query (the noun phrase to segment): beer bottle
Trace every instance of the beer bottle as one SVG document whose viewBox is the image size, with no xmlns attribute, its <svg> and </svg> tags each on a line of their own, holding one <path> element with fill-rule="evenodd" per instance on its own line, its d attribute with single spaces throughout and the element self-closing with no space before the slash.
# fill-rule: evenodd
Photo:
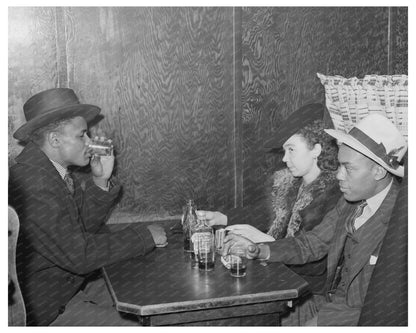
<svg viewBox="0 0 416 333">
<path fill-rule="evenodd" d="M 184 250 L 187 252 L 193 252 L 193 245 L 191 239 L 192 233 L 195 229 L 198 222 L 196 211 L 196 207 L 192 199 L 188 199 L 185 206 L 183 208 L 183 212 L 182 223 L 184 238 Z"/>
</svg>

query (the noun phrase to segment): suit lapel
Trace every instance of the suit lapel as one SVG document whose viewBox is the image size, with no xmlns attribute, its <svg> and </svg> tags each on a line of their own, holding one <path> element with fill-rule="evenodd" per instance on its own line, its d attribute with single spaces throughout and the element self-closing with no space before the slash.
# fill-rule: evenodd
<svg viewBox="0 0 416 333">
<path fill-rule="evenodd" d="M 358 230 L 357 233 L 361 232 L 359 243 L 354 248 L 354 252 L 353 256 L 357 259 L 353 261 L 353 265 L 351 266 L 349 284 L 353 279 L 367 263 L 374 252 L 382 241 L 386 232 L 391 213 L 397 196 L 397 185 L 393 184 L 392 187 L 386 197 L 377 211 L 360 229 L 363 228 L 362 230 Z"/>
<path fill-rule="evenodd" d="M 344 206 L 340 208 L 342 212 L 338 221 L 338 224 L 334 236 L 334 241 L 331 246 L 328 253 L 328 278 L 327 283 L 331 283 L 334 277 L 335 271 L 338 265 L 340 258 L 343 253 L 343 250 L 347 234 L 345 227 L 345 220 L 351 213 L 356 207 L 355 205 L 349 204 L 345 201 Z"/>
<path fill-rule="evenodd" d="M 16 159 L 17 163 L 27 164 L 43 170 L 48 176 L 45 180 L 50 184 L 59 187 L 62 191 L 62 196 L 66 193 L 71 194 L 67 188 L 65 183 L 59 173 L 54 166 L 47 156 L 37 146 L 30 142 Z"/>
<path fill-rule="evenodd" d="M 392 187 L 378 210 L 362 227 L 367 229 L 362 231 L 367 233 L 366 239 L 360 242 L 359 246 L 354 251 L 358 258 L 352 268 L 349 275 L 349 283 L 355 277 L 368 261 L 370 257 L 384 237 L 391 212 L 393 208 L 397 194 L 398 188 L 398 184 L 393 182 Z M 343 253 L 344 246 L 347 234 L 345 227 L 346 219 L 356 208 L 356 205 L 351 204 L 344 200 L 344 205 L 339 208 L 340 212 L 340 216 L 334 236 L 334 241 L 331 246 L 328 253 L 328 274 L 327 285 L 331 283 L 334 277 L 334 274 L 340 258 Z"/>
<path fill-rule="evenodd" d="M 78 212 L 78 208 L 75 200 L 66 186 L 64 181 L 52 163 L 46 155 L 36 145 L 32 143 L 28 143 L 23 150 L 16 159 L 16 162 L 33 166 L 43 170 L 49 177 L 45 177 L 45 181 L 51 189 L 53 188 L 60 192 L 60 198 L 65 201 L 69 208 L 68 210 L 72 220 L 77 221 L 79 216 Z M 76 191 L 80 191 L 79 187 Z"/>
</svg>

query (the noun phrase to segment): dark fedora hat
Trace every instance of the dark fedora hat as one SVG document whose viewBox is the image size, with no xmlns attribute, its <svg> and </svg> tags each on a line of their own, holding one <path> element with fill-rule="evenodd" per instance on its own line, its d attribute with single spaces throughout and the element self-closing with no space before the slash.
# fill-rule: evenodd
<svg viewBox="0 0 416 333">
<path fill-rule="evenodd" d="M 27 122 L 15 131 L 13 135 L 14 138 L 21 141 L 27 141 L 33 131 L 58 120 L 81 116 L 88 122 L 94 119 L 99 114 L 101 110 L 98 106 L 87 104 L 81 104 L 73 89 L 63 88 L 55 88 L 53 89 L 46 90 L 32 96 L 24 105 L 23 108 L 25 116 Z"/>
<path fill-rule="evenodd" d="M 311 123 L 316 120 L 323 120 L 325 110 L 325 106 L 319 103 L 313 103 L 302 106 L 294 112 L 285 120 L 283 122 L 273 134 L 270 138 L 266 139 L 264 146 L 267 150 L 281 149 L 284 143 L 294 134 L 307 125 Z"/>
</svg>

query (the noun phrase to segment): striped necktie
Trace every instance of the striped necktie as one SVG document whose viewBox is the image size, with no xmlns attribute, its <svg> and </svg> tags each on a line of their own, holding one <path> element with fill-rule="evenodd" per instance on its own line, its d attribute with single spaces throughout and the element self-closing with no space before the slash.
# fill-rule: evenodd
<svg viewBox="0 0 416 333">
<path fill-rule="evenodd" d="M 364 209 L 367 205 L 367 203 L 364 199 L 356 208 L 346 222 L 346 227 L 347 233 L 351 235 L 356 231 L 355 226 L 355 220 L 363 214 Z"/>
<path fill-rule="evenodd" d="M 74 195 L 74 183 L 72 178 L 69 172 L 67 172 L 64 177 L 64 180 L 69 191 L 70 191 L 71 195 Z"/>
</svg>

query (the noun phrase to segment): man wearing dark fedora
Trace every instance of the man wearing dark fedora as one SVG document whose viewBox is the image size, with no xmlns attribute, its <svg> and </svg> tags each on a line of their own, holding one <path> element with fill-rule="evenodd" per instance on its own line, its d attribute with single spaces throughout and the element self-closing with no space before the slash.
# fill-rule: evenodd
<svg viewBox="0 0 416 333">
<path fill-rule="evenodd" d="M 327 133 L 337 139 L 340 145 L 338 156 L 340 166 L 336 175 L 342 195 L 335 208 L 326 215 L 321 223 L 311 230 L 294 238 L 286 238 L 270 243 L 258 245 L 241 236 L 230 234 L 225 238 L 224 255 L 235 245 L 246 246 L 248 258 L 282 262 L 286 264 L 303 264 L 318 260 L 327 255 L 327 270 L 326 297 L 316 316 L 305 324 L 309 326 L 357 326 L 368 287 L 389 222 L 399 189 L 398 177 L 404 177 L 404 168 L 400 163 L 407 150 L 407 143 L 396 127 L 384 116 L 377 114 L 370 114 L 359 122 L 347 133 L 335 130 L 326 130 Z"/>
<path fill-rule="evenodd" d="M 105 220 L 120 191 L 120 185 L 113 185 L 110 180 L 114 163 L 114 156 L 96 157 L 90 150 L 87 124 L 100 113 L 100 107 L 80 103 L 73 89 L 57 88 L 43 91 L 31 97 L 23 106 L 27 122 L 14 133 L 15 139 L 27 143 L 10 170 L 9 187 L 9 204 L 16 209 L 20 222 L 20 229 L 17 253 L 17 265 L 19 281 L 26 307 L 28 325 L 121 325 L 134 323 L 122 318 L 112 306 L 111 300 L 102 279 L 87 284 L 89 275 L 104 266 L 118 261 L 145 254 L 158 245 L 166 245 L 166 236 L 163 228 L 153 225 L 146 228 L 132 223 L 121 230 L 111 232 L 105 225 Z M 71 175 L 68 169 L 71 165 L 81 167 L 89 165 L 92 173 L 83 176 Z"/>
</svg>

